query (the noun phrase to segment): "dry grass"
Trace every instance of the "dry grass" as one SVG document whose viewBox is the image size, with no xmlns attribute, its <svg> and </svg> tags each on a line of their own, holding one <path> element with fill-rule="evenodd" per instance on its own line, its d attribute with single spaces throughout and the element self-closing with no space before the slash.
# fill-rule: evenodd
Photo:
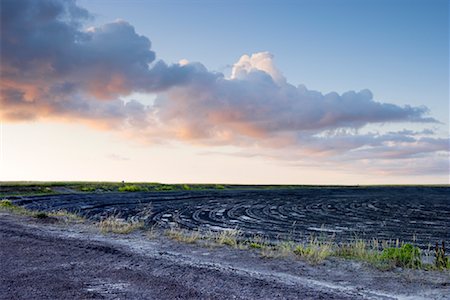
<svg viewBox="0 0 450 300">
<path fill-rule="evenodd" d="M 66 210 L 57 210 L 59 211 L 54 211 L 49 213 L 48 215 L 51 217 L 54 217 L 63 222 L 67 224 L 77 223 L 81 223 L 85 221 L 85 219 L 77 214 L 70 212 L 69 212 Z"/>
<path fill-rule="evenodd" d="M 241 248 L 242 243 L 239 242 L 239 238 L 242 236 L 242 232 L 239 230 L 235 229 L 231 229 L 229 230 L 224 230 L 214 234 L 212 236 L 216 243 L 220 245 L 225 245 L 230 246 L 236 248 Z"/>
<path fill-rule="evenodd" d="M 121 218 L 115 215 L 113 215 L 104 219 L 97 223 L 99 228 L 102 233 L 108 233 L 127 234 L 144 227 L 144 221 L 135 221 L 128 219 Z"/>
<path fill-rule="evenodd" d="M 190 244 L 196 243 L 199 240 L 203 238 L 202 234 L 198 230 L 194 230 L 196 231 L 180 229 L 179 227 L 171 227 L 170 229 L 166 230 L 165 234 L 170 238 L 177 241 Z"/>
<path fill-rule="evenodd" d="M 38 211 L 30 210 L 20 206 L 14 205 L 11 201 L 7 199 L 2 199 L 4 200 L 0 200 L 0 210 L 6 211 L 20 215 L 29 216 L 39 219 L 44 219 L 50 217 L 57 219 L 57 221 L 65 223 L 76 223 L 85 221 L 85 219 L 78 215 L 65 210 L 61 210 L 50 212 Z"/>
<path fill-rule="evenodd" d="M 146 220 L 151 219 L 153 212 L 153 208 L 152 203 L 149 203 L 142 205 L 138 213 L 132 217 L 128 218 L 123 218 L 118 214 L 114 214 L 109 216 L 97 223 L 97 225 L 100 229 L 102 233 L 107 233 L 128 234 L 134 231 L 145 228 Z M 146 231 L 147 238 L 153 238 L 156 233 L 154 225 L 153 227 Z"/>
<path fill-rule="evenodd" d="M 158 226 L 154 225 L 152 226 L 145 231 L 145 234 L 148 239 L 155 239 L 158 235 L 158 231 L 156 227 Z"/>
<path fill-rule="evenodd" d="M 182 229 L 177 226 L 173 226 L 164 232 L 166 236 L 172 239 L 180 242 L 192 244 L 200 242 L 205 246 L 209 246 L 211 247 L 223 245 L 229 246 L 234 248 L 241 249 L 248 248 L 247 242 L 241 242 L 242 232 L 235 229 L 225 230 L 218 232 L 208 231 L 192 230 Z"/>
<path fill-rule="evenodd" d="M 333 246 L 331 242 L 325 241 L 320 241 L 316 238 L 311 238 L 308 243 L 297 245 L 293 251 L 296 255 L 306 260 L 312 264 L 316 264 L 321 263 L 327 258 L 333 254 Z"/>
</svg>

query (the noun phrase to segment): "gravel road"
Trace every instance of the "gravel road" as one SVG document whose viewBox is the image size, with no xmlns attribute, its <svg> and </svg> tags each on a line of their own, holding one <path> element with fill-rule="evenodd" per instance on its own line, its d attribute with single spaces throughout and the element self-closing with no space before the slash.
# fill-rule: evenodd
<svg viewBox="0 0 450 300">
<path fill-rule="evenodd" d="M 329 261 L 322 265 L 312 266 L 296 259 L 262 259 L 253 251 L 243 251 L 226 247 L 210 248 L 176 243 L 163 237 L 150 240 L 141 232 L 125 236 L 99 234 L 92 226 L 81 224 L 68 226 L 0 212 L 0 299 L 394 299 L 398 298 L 425 299 L 445 299 L 450 293 L 450 274 L 446 273 L 402 270 L 391 272 L 376 271 L 358 263 L 343 261 Z"/>
</svg>

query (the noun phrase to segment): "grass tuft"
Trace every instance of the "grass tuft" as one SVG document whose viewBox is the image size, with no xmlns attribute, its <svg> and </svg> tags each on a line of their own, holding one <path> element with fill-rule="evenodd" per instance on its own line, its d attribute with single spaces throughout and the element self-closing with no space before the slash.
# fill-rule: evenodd
<svg viewBox="0 0 450 300">
<path fill-rule="evenodd" d="M 319 264 L 330 257 L 336 257 L 361 261 L 369 264 L 381 270 L 388 270 L 396 267 L 420 269 L 433 270 L 439 270 L 450 269 L 450 260 L 445 253 L 445 245 L 436 248 L 435 260 L 435 264 L 423 264 L 420 249 L 410 244 L 401 243 L 399 240 L 393 241 L 384 241 L 380 242 L 375 239 L 368 241 L 357 239 L 346 243 L 338 244 L 330 240 L 324 240 L 315 238 L 311 238 L 308 242 L 300 244 L 290 241 L 269 242 L 258 235 L 252 238 L 244 239 L 242 231 L 236 229 L 217 232 L 204 232 L 181 229 L 175 226 L 165 232 L 168 237 L 181 242 L 188 243 L 196 243 L 201 240 L 203 245 L 207 245 L 211 246 L 224 245 L 239 249 L 251 249 L 259 252 L 260 256 L 266 258 L 275 258 L 293 256 L 299 257 L 312 264 Z"/>
<path fill-rule="evenodd" d="M 333 251 L 332 250 L 332 246 L 331 242 L 322 242 L 315 238 L 311 238 L 308 243 L 296 246 L 293 252 L 300 257 L 305 259 L 312 264 L 316 264 L 321 263 L 327 258 L 332 255 Z"/>
<path fill-rule="evenodd" d="M 53 211 L 49 213 L 49 216 L 54 217 L 55 217 L 59 220 L 64 222 L 65 223 L 78 223 L 83 222 L 86 220 L 84 218 L 77 214 L 70 212 L 66 210 L 56 210 L 58 211 Z"/>
<path fill-rule="evenodd" d="M 242 232 L 239 230 L 235 229 L 231 229 L 229 230 L 225 230 L 221 231 L 215 235 L 215 241 L 220 245 L 226 245 L 237 248 L 239 246 L 239 242 L 238 237 L 242 236 Z"/>
<path fill-rule="evenodd" d="M 11 200 L 6 199 L 2 199 L 4 200 L 0 200 L 0 209 L 6 211 L 17 214 L 30 216 L 33 215 L 33 212 L 24 208 L 20 206 L 14 205 Z"/>
<path fill-rule="evenodd" d="M 3 208 L 12 208 L 13 206 L 12 202 L 10 200 L 6 199 L 2 199 L 0 202 L 0 207 Z"/>
<path fill-rule="evenodd" d="M 418 269 L 422 268 L 421 253 L 419 248 L 408 243 L 398 247 L 389 247 L 384 249 L 379 257 L 383 261 L 387 261 L 393 264 L 397 267 L 402 267 Z"/>
<path fill-rule="evenodd" d="M 173 227 L 172 227 L 166 231 L 166 235 L 170 238 L 177 241 L 190 244 L 194 244 L 195 243 L 199 240 L 203 238 L 202 234 L 198 230 L 192 231 L 194 230 L 188 230 L 180 229 L 179 227 L 175 226 Z"/>
<path fill-rule="evenodd" d="M 442 241 L 442 246 L 441 248 L 437 242 L 436 241 L 435 254 L 435 266 L 438 270 L 449 269 L 450 269 L 450 258 L 446 256 L 446 252 L 445 243 L 446 242 Z"/>
<path fill-rule="evenodd" d="M 99 227 L 102 233 L 110 233 L 127 234 L 144 227 L 144 221 L 135 221 L 128 219 L 124 219 L 119 217 L 115 215 L 112 215 L 102 220 L 98 223 L 98 227 Z"/>
</svg>

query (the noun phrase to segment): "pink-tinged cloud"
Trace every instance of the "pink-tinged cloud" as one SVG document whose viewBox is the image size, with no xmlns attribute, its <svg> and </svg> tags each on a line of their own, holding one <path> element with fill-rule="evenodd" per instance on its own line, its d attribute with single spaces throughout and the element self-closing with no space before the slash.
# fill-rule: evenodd
<svg viewBox="0 0 450 300">
<path fill-rule="evenodd" d="M 100 129 L 111 129 L 149 141 L 183 140 L 192 143 L 211 145 L 234 145 L 269 156 L 299 160 L 311 157 L 333 160 L 374 160 L 411 159 L 419 157 L 442 157 L 442 153 L 448 153 L 448 139 L 439 139 L 424 133 L 415 135 L 408 131 L 385 134 L 335 134 L 358 129 L 371 124 L 400 122 L 437 123 L 436 119 L 426 116 L 429 112 L 426 107 L 400 106 L 375 100 L 369 90 L 325 94 L 289 83 L 274 63 L 273 55 L 267 52 L 244 55 L 234 64 L 230 79 L 221 74 L 209 71 L 200 63 L 182 62 L 170 65 L 156 58 L 149 39 L 137 33 L 132 25 L 122 20 L 96 27 L 83 27 L 92 17 L 85 9 L 78 7 L 74 1 L 44 0 L 2 0 L 1 5 L 1 50 L 0 118 L 9 121 L 27 121 L 35 119 L 58 119 L 70 122 L 83 122 Z M 157 94 L 154 105 L 145 105 L 137 101 L 124 101 L 120 98 L 135 92 Z M 448 171 L 448 163 L 440 159 Z"/>
</svg>

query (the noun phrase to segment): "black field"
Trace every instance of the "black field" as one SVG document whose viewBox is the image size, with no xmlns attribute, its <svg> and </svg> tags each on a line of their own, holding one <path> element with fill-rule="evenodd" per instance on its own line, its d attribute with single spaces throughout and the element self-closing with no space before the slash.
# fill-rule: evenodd
<svg viewBox="0 0 450 300">
<path fill-rule="evenodd" d="M 80 214 L 91 219 L 98 219 L 113 214 L 125 218 L 139 218 L 139 212 L 150 204 L 152 214 L 145 220 L 148 226 L 159 225 L 165 227 L 177 225 L 182 228 L 212 230 L 239 229 L 246 235 L 259 235 L 275 240 L 289 240 L 302 241 L 312 236 L 331 238 L 338 242 L 356 238 L 386 240 L 414 241 L 416 245 L 426 248 L 438 241 L 450 241 L 450 187 L 361 187 L 347 188 L 343 187 L 299 188 L 264 190 L 214 190 L 192 191 L 109 193 L 74 193 L 38 196 L 19 197 L 14 202 L 28 208 L 48 211 L 63 209 Z"/>
</svg>

